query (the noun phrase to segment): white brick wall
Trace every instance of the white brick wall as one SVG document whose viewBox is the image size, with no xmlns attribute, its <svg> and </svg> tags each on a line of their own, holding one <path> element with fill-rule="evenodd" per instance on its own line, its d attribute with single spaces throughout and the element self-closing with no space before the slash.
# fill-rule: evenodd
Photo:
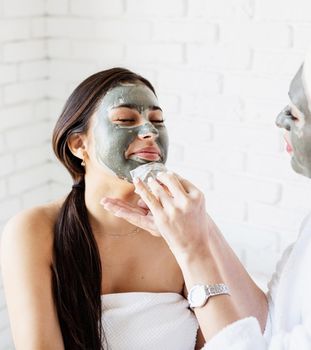
<svg viewBox="0 0 311 350">
<path fill-rule="evenodd" d="M 265 285 L 283 248 L 296 237 L 299 225 L 310 208 L 307 194 L 311 191 L 309 181 L 291 171 L 280 133 L 274 126 L 275 116 L 286 103 L 289 81 L 298 68 L 311 41 L 311 3 L 307 0 L 173 0 L 169 1 L 121 0 L 0 0 L 0 230 L 8 218 L 21 209 L 56 198 L 67 191 L 71 179 L 56 162 L 50 148 L 51 131 L 65 100 L 77 83 L 94 72 L 114 66 L 126 66 L 146 76 L 155 86 L 165 111 L 171 142 L 168 166 L 196 183 L 205 192 L 208 210 L 213 216 L 245 265 L 261 285 Z M 0 279 L 0 350 L 13 349 Z"/>
</svg>

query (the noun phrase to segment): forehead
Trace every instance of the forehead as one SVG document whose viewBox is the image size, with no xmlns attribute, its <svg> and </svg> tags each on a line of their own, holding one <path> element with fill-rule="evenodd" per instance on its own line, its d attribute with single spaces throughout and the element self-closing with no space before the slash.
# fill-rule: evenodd
<svg viewBox="0 0 311 350">
<path fill-rule="evenodd" d="M 132 104 L 140 107 L 147 108 L 155 106 L 158 106 L 158 101 L 156 97 L 152 91 L 146 86 L 142 84 L 123 84 L 113 88 L 107 92 L 102 101 L 102 105 L 108 109 L 114 108 L 124 104 Z"/>
<path fill-rule="evenodd" d="M 290 85 L 289 94 L 290 99 L 293 105 L 297 107 L 299 111 L 303 113 L 305 117 L 309 116 L 310 118 L 310 112 L 308 106 L 308 101 L 306 93 L 306 90 L 303 77 L 303 65 L 302 65 L 294 77 Z"/>
</svg>

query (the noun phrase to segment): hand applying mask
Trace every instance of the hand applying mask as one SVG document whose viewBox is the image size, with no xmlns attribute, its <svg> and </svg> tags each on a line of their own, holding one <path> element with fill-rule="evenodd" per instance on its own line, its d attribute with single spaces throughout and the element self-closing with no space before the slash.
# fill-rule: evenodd
<svg viewBox="0 0 311 350">
<path fill-rule="evenodd" d="M 167 158 L 168 142 L 167 131 L 163 121 L 162 111 L 156 97 L 150 89 L 144 85 L 139 84 L 125 84 L 119 85 L 111 89 L 104 97 L 98 109 L 98 118 L 94 128 L 95 148 L 96 156 L 100 164 L 109 169 L 120 178 L 132 182 L 130 171 L 143 164 L 151 162 L 165 163 Z"/>
</svg>

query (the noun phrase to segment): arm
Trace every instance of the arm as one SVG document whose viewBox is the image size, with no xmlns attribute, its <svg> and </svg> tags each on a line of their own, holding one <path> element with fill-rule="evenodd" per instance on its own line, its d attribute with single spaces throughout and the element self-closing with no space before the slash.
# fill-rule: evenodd
<svg viewBox="0 0 311 350">
<path fill-rule="evenodd" d="M 19 214 L 10 220 L 6 226 L 2 234 L 1 247 L 1 261 L 3 281 L 13 337 L 16 349 L 28 350 L 63 350 L 64 348 L 56 311 L 54 306 L 52 293 L 51 278 L 52 236 L 51 228 L 52 226 L 47 217 L 41 210 L 35 209 Z"/>
<path fill-rule="evenodd" d="M 252 280 L 232 250 L 226 242 L 217 227 L 212 220 L 206 213 L 204 197 L 202 193 L 186 180 L 178 180 L 174 174 L 160 174 L 159 179 L 168 189 L 171 195 L 166 191 L 155 181 L 148 182 L 152 192 L 148 191 L 142 182 L 136 183 L 136 191 L 148 206 L 153 216 L 154 224 L 168 244 L 180 266 L 184 275 L 185 282 L 188 290 L 196 283 L 211 284 L 223 282 L 227 284 L 232 296 L 224 295 L 211 298 L 205 307 L 195 310 L 204 338 L 208 340 L 223 328 L 233 322 L 248 316 L 255 316 L 261 324 L 261 328 L 264 329 L 267 313 L 267 304 L 265 295 Z M 130 218 L 132 222 L 140 226 L 143 222 L 143 216 L 127 207 L 106 199 L 104 203 L 105 208 L 126 219 Z M 134 217 L 138 218 L 135 222 Z"/>
</svg>

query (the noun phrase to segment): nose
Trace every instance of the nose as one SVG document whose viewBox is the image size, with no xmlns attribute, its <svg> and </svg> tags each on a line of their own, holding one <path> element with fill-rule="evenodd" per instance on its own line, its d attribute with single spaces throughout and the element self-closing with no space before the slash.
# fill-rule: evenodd
<svg viewBox="0 0 311 350">
<path fill-rule="evenodd" d="M 290 116 L 285 113 L 285 109 L 278 114 L 278 115 L 275 122 L 278 127 L 286 129 L 288 131 L 292 130 L 291 129 L 291 121 Z"/>
<path fill-rule="evenodd" d="M 159 136 L 159 132 L 151 122 L 147 122 L 140 126 L 138 134 L 138 137 L 142 139 L 151 138 L 156 138 Z"/>
</svg>

